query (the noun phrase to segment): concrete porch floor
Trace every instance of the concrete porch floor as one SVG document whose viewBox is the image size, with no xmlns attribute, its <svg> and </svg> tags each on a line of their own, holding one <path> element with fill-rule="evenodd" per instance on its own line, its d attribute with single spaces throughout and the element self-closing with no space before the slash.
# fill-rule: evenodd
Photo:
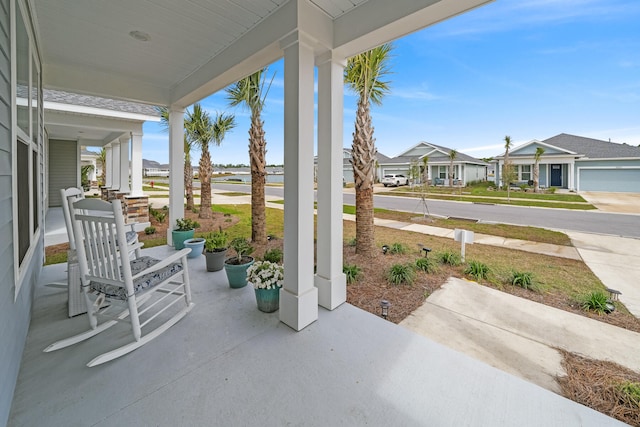
<svg viewBox="0 0 640 427">
<path fill-rule="evenodd" d="M 229 289 L 224 272 L 206 273 L 203 256 L 189 261 L 195 307 L 185 318 L 160 337 L 132 353 L 98 367 L 88 368 L 84 365 L 97 354 L 117 346 L 131 337 L 126 323 L 82 343 L 51 353 L 41 352 L 49 343 L 86 329 L 86 316 L 66 318 L 66 289 L 46 284 L 66 280 L 66 263 L 45 267 L 36 291 L 32 318 L 8 426 L 90 426 L 299 425 L 326 425 L 537 426 L 541 425 L 584 426 L 624 425 L 615 420 L 544 389 L 503 372 L 345 303 L 333 312 L 320 309 L 319 320 L 297 333 L 278 321 L 278 313 L 266 314 L 257 311 L 252 288 Z M 144 250 L 157 257 L 172 250 L 166 246 Z"/>
</svg>

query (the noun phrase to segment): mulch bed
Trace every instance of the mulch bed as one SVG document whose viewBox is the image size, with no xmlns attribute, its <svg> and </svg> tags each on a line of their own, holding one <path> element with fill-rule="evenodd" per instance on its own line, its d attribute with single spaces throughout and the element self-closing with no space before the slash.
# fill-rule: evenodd
<svg viewBox="0 0 640 427">
<path fill-rule="evenodd" d="M 574 401 L 594 409 L 602 413 L 634 426 L 640 426 L 640 397 L 631 395 L 622 391 L 621 386 L 630 382 L 636 383 L 636 387 L 640 388 L 640 374 L 614 363 L 610 362 L 589 359 L 578 355 L 559 350 L 564 355 L 563 366 L 567 375 L 557 379 L 565 396 Z"/>
</svg>

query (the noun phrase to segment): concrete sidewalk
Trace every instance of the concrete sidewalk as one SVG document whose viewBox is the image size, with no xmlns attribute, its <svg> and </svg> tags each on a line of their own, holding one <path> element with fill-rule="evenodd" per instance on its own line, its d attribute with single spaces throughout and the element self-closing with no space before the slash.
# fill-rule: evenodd
<svg viewBox="0 0 640 427">
<path fill-rule="evenodd" d="M 640 373 L 640 358 L 637 353 L 640 334 L 515 296 L 462 279 L 450 278 L 446 284 L 429 296 L 425 303 L 399 324 L 417 333 L 554 392 L 561 393 L 555 377 L 565 374 L 561 365 L 562 357 L 557 348 L 584 355 L 594 359 L 612 361 Z"/>
</svg>

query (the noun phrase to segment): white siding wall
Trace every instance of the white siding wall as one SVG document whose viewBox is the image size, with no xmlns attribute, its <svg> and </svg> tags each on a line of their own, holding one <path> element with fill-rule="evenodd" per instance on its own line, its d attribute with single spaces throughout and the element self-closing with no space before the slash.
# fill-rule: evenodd
<svg viewBox="0 0 640 427">
<path fill-rule="evenodd" d="M 19 294 L 15 299 L 16 278 L 14 276 L 13 206 L 12 181 L 12 154 L 11 109 L 11 82 L 10 71 L 11 67 L 10 48 L 10 0 L 0 0 L 0 338 L 0 425 L 6 425 L 9 416 L 13 395 L 29 324 L 33 288 L 39 274 L 43 260 L 43 237 L 39 240 L 33 257 L 24 274 L 24 283 Z M 45 220 L 40 218 L 42 224 Z"/>
</svg>

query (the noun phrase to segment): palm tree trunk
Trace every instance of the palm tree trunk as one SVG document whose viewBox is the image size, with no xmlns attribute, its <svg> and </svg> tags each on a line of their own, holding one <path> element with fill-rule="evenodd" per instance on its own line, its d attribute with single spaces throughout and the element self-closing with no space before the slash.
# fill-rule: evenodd
<svg viewBox="0 0 640 427">
<path fill-rule="evenodd" d="M 534 184 L 534 193 L 538 193 L 539 191 L 539 164 L 536 160 L 534 167 L 534 174 L 533 178 Z"/>
<path fill-rule="evenodd" d="M 199 218 L 204 219 L 208 219 L 212 217 L 211 202 L 211 186 L 210 182 L 212 166 L 209 150 L 205 150 L 203 146 L 199 167 L 199 175 L 201 186 L 201 193 L 200 197 L 201 201 L 200 206 Z"/>
<path fill-rule="evenodd" d="M 451 162 L 449 166 L 449 185 L 452 189 L 453 187 L 454 175 L 453 164 L 453 160 L 451 160 Z"/>
<path fill-rule="evenodd" d="M 355 130 L 353 135 L 352 156 L 352 162 L 354 173 L 356 200 L 356 253 L 371 257 L 375 250 L 374 222 L 373 199 L 374 169 L 377 151 L 375 147 L 375 140 L 373 136 L 373 129 L 368 99 L 361 96 L 358 102 L 358 108 L 356 116 Z"/>
<path fill-rule="evenodd" d="M 191 164 L 190 159 L 185 159 L 184 172 L 184 184 L 186 200 L 186 210 L 193 210 L 194 206 L 193 189 L 193 168 Z"/>
<path fill-rule="evenodd" d="M 252 232 L 251 239 L 254 243 L 263 244 L 267 242 L 266 225 L 265 183 L 266 179 L 266 145 L 265 134 L 259 112 L 252 115 L 252 121 L 249 133 L 249 138 L 250 144 L 249 149 L 252 184 L 251 200 L 252 222 Z"/>
</svg>

